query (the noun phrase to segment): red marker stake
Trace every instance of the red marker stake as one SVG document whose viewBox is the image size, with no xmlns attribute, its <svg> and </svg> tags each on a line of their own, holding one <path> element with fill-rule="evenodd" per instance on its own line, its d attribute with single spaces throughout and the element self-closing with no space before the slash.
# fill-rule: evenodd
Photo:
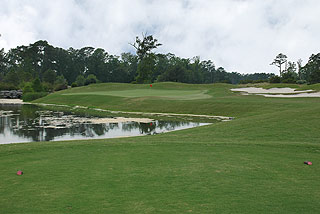
<svg viewBox="0 0 320 214">
<path fill-rule="evenodd" d="M 312 165 L 312 162 L 308 161 L 305 161 L 304 164 L 308 165 Z"/>
</svg>

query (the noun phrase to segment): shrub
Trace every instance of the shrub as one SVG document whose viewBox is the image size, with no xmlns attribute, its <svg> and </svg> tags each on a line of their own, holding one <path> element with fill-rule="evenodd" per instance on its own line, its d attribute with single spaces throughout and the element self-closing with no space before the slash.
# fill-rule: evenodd
<svg viewBox="0 0 320 214">
<path fill-rule="evenodd" d="M 291 83 L 292 84 L 297 82 L 295 80 L 291 78 L 286 78 L 288 79 L 282 79 L 281 82 L 284 83 Z"/>
<path fill-rule="evenodd" d="M 239 80 L 241 81 L 238 83 L 243 84 L 253 83 L 253 80 L 245 79 L 243 80 Z"/>
<path fill-rule="evenodd" d="M 88 76 L 85 81 L 85 85 L 93 84 L 98 82 L 98 81 L 95 75 L 92 74 L 88 75 Z"/>
<path fill-rule="evenodd" d="M 30 92 L 28 93 L 23 94 L 22 99 L 24 102 L 28 102 L 38 99 L 47 95 L 49 94 L 46 92 Z"/>
<path fill-rule="evenodd" d="M 43 89 L 44 91 L 49 92 L 53 92 L 54 87 L 53 84 L 52 84 L 48 82 L 44 82 L 42 83 Z"/>
<path fill-rule="evenodd" d="M 55 82 L 54 90 L 56 91 L 63 90 L 68 88 L 68 85 L 66 80 L 63 75 L 59 75 L 61 76 L 58 76 Z"/>
<path fill-rule="evenodd" d="M 24 95 L 26 93 L 34 92 L 33 87 L 32 89 L 32 84 L 30 83 L 25 83 L 24 88 L 23 86 L 23 91 Z"/>
<path fill-rule="evenodd" d="M 36 78 L 32 83 L 32 87 L 34 92 L 43 92 L 43 88 L 41 82 L 39 78 Z"/>
<path fill-rule="evenodd" d="M 57 91 L 63 90 L 68 88 L 69 87 L 65 84 L 57 84 L 56 86 L 55 84 L 54 90 Z"/>
<path fill-rule="evenodd" d="M 72 88 L 77 87 L 78 87 L 78 84 L 75 82 L 74 81 L 71 85 Z"/>
<path fill-rule="evenodd" d="M 83 75 L 79 75 L 79 77 L 78 75 L 75 82 L 77 85 L 78 86 L 84 86 L 86 81 L 85 77 Z"/>
<path fill-rule="evenodd" d="M 299 84 L 307 84 L 307 81 L 305 80 L 297 80 L 296 83 Z"/>
<path fill-rule="evenodd" d="M 272 83 L 280 83 L 281 82 L 281 78 L 279 76 L 275 75 L 275 76 L 270 77 L 269 82 Z"/>
</svg>

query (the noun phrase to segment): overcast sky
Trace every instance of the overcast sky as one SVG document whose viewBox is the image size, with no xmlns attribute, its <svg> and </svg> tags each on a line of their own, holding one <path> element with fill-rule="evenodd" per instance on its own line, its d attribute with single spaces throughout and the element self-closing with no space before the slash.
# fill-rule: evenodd
<svg viewBox="0 0 320 214">
<path fill-rule="evenodd" d="M 228 71 L 234 71 L 242 73 L 267 72 L 278 73 L 277 68 L 269 65 L 277 54 L 282 52 L 288 56 L 289 60 L 296 61 L 301 57 L 304 65 L 311 54 L 320 53 L 320 0 L 0 0 L 0 48 L 10 49 L 20 45 L 28 45 L 39 40 L 46 40 L 52 45 L 64 48 L 79 48 L 87 46 L 100 47 L 104 49 L 110 54 L 120 55 L 120 53 L 134 50 L 128 43 L 134 41 L 135 36 L 145 32 L 154 35 L 163 45 L 155 52 L 162 53 L 173 53 L 181 57 L 191 58 L 195 56 L 200 56 L 201 60 L 211 59 L 217 67 L 222 66 Z"/>
</svg>

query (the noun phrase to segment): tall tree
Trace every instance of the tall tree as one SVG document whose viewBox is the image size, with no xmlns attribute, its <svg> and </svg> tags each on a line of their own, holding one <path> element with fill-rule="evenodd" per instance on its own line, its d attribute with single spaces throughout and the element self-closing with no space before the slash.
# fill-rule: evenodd
<svg viewBox="0 0 320 214">
<path fill-rule="evenodd" d="M 134 43 L 130 44 L 136 49 L 136 53 L 138 57 L 139 61 L 138 68 L 137 72 L 138 74 L 136 79 L 138 83 L 143 83 L 152 82 L 152 76 L 153 70 L 155 66 L 155 56 L 152 50 L 163 44 L 158 43 L 158 40 L 154 38 L 153 37 L 152 35 L 142 34 L 142 39 L 141 39 L 137 36 Z"/>
<path fill-rule="evenodd" d="M 302 58 L 298 59 L 297 63 L 298 69 L 298 76 L 300 80 L 302 79 L 302 75 L 301 71 L 302 65 L 302 59 L 300 59 Z"/>
<path fill-rule="evenodd" d="M 270 65 L 274 65 L 278 67 L 279 67 L 280 77 L 282 76 L 282 65 L 287 62 L 287 56 L 281 53 L 279 53 L 274 60 Z"/>
<path fill-rule="evenodd" d="M 163 45 L 157 42 L 159 41 L 151 36 L 153 35 L 142 34 L 142 39 L 140 39 L 137 35 L 135 41 L 135 42 L 131 44 L 130 42 L 130 46 L 131 45 L 136 49 L 136 53 L 140 61 L 152 53 L 152 50 L 158 48 L 156 47 Z"/>
<path fill-rule="evenodd" d="M 0 50 L 0 76 L 4 76 L 6 72 L 5 73 L 7 61 L 6 54 L 3 48 L 1 49 Z"/>
</svg>

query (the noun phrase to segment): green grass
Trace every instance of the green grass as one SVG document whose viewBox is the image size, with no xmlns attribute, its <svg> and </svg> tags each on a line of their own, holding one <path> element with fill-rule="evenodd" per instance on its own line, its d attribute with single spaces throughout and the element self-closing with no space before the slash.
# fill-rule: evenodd
<svg viewBox="0 0 320 214">
<path fill-rule="evenodd" d="M 237 117 L 233 121 L 158 135 L 117 139 L 63 142 L 44 142 L 24 144 L 0 145 L 0 213 L 317 213 L 320 209 L 320 166 L 320 98 L 299 98 L 295 99 L 275 98 L 267 98 L 259 96 L 242 96 L 229 90 L 233 86 L 224 84 L 204 85 L 192 85 L 168 83 L 158 83 L 153 86 L 152 90 L 188 91 L 206 91 L 210 98 L 194 100 L 168 99 L 145 96 L 135 97 L 96 95 L 95 92 L 106 92 L 116 94 L 120 91 L 136 90 L 143 93 L 147 85 L 115 84 L 101 84 L 64 91 L 42 98 L 36 102 L 57 103 L 71 105 L 81 105 L 116 110 L 185 113 L 231 116 Z M 26 173 L 22 176 L 14 175 L 19 168 Z M 61 96 L 67 93 L 86 93 L 90 94 Z M 307 166 L 302 163 L 307 160 L 312 161 L 313 166 Z"/>
<path fill-rule="evenodd" d="M 107 96 L 126 97 L 153 97 L 156 99 L 162 98 L 164 99 L 185 100 L 205 99 L 210 98 L 210 96 L 205 94 L 206 92 L 207 91 L 195 90 L 173 90 L 155 89 L 149 88 L 151 89 L 137 89 L 129 90 L 103 91 L 85 92 L 67 93 L 62 95 L 66 95 L 99 95 Z"/>
</svg>

